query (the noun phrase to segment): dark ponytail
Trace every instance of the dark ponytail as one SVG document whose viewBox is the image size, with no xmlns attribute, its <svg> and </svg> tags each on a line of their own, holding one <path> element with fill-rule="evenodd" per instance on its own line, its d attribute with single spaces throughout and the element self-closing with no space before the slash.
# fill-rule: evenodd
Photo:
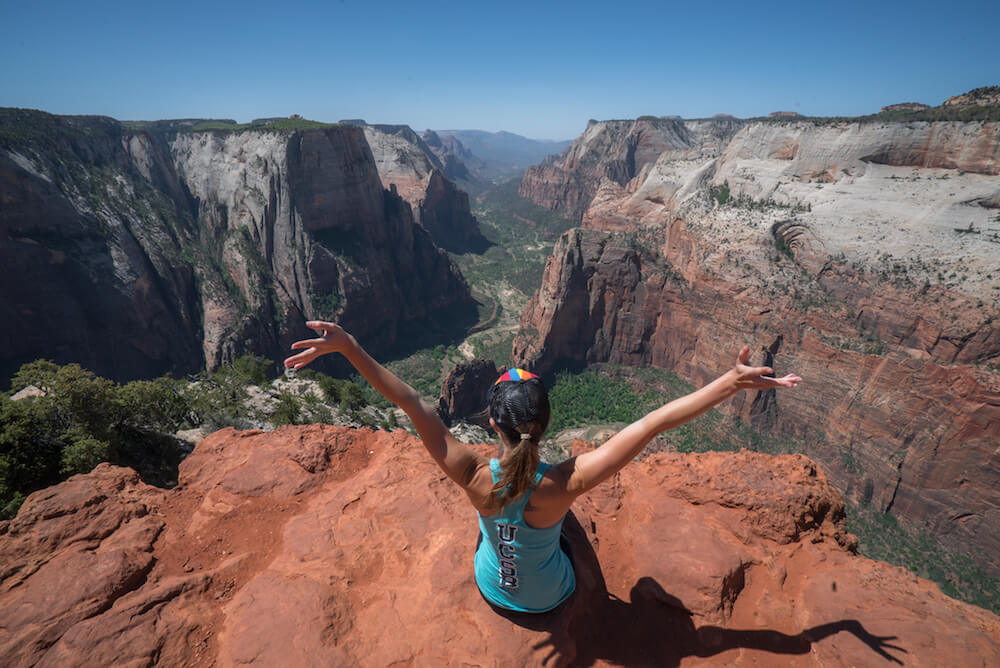
<svg viewBox="0 0 1000 668">
<path fill-rule="evenodd" d="M 500 477 L 491 490 L 491 500 L 496 499 L 499 506 L 498 513 L 534 487 L 534 479 L 539 461 L 538 445 L 548 425 L 551 413 L 547 392 L 543 383 L 537 377 L 520 381 L 500 381 L 491 388 L 489 396 L 489 413 L 501 433 L 505 444 L 504 455 L 500 461 L 501 472 Z"/>
</svg>

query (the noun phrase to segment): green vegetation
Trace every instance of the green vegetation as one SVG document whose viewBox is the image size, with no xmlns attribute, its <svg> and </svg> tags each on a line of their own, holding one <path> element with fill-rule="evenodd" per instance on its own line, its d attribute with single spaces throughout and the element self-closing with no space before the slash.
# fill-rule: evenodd
<svg viewBox="0 0 1000 668">
<path fill-rule="evenodd" d="M 1000 121 L 1000 105 L 943 106 L 922 110 L 905 110 L 887 111 L 856 117 L 797 117 L 792 119 L 779 117 L 763 117 L 748 119 L 757 122 L 804 122 L 816 125 L 833 125 L 845 123 L 905 122 L 935 122 L 950 121 L 955 122 Z"/>
<path fill-rule="evenodd" d="M 848 530 L 859 537 L 859 553 L 867 557 L 905 568 L 919 576 L 937 583 L 946 595 L 977 605 L 1000 614 L 1000 582 L 975 565 L 967 555 L 959 554 L 942 546 L 937 540 L 927 534 L 904 527 L 895 517 L 870 507 L 859 507 L 848 504 Z"/>
<path fill-rule="evenodd" d="M 554 435 L 563 429 L 612 423 L 631 423 L 652 410 L 674 399 L 694 391 L 694 387 L 669 370 L 648 367 L 637 368 L 599 363 L 577 372 L 562 371 L 555 374 L 554 381 L 549 379 L 553 418 L 548 432 Z M 660 435 L 645 450 L 646 454 L 666 450 L 682 452 L 733 451 L 743 448 L 775 454 L 806 451 L 806 442 L 794 437 L 765 434 L 739 421 L 724 417 L 720 411 L 712 409 L 693 421 Z"/>
<path fill-rule="evenodd" d="M 794 261 L 795 259 L 793 251 L 782 235 L 775 233 L 773 237 L 776 249 L 783 255 L 789 259 Z"/>
<path fill-rule="evenodd" d="M 270 400 L 256 402 L 248 387 L 271 388 L 268 374 L 275 366 L 270 360 L 248 354 L 212 372 L 202 372 L 189 381 L 167 378 L 118 384 L 95 375 L 75 364 L 60 366 L 42 359 L 25 365 L 12 377 L 10 393 L 0 395 L 0 520 L 13 516 L 27 495 L 77 473 L 85 473 L 104 461 L 136 469 L 147 483 L 165 486 L 176 484 L 178 464 L 190 448 L 173 435 L 179 430 L 199 427 L 208 432 L 230 426 L 240 428 L 325 421 L 333 422 L 333 411 L 310 392 L 298 393 L 286 389 L 269 391 Z M 350 420 L 374 427 L 395 428 L 394 416 L 382 417 L 372 409 L 374 389 L 354 381 L 335 379 L 309 370 L 296 375 L 316 381 L 328 401 Z M 28 387 L 36 387 L 35 395 L 13 400 L 11 396 Z"/>
<path fill-rule="evenodd" d="M 440 394 L 444 370 L 450 369 L 453 365 L 450 361 L 455 355 L 455 347 L 439 344 L 436 346 L 419 350 L 405 358 L 386 362 L 385 366 L 400 377 L 404 379 L 424 398 L 435 402 Z"/>
<path fill-rule="evenodd" d="M 549 429 L 553 433 L 569 428 L 605 423 L 630 423 L 662 403 L 660 393 L 651 390 L 639 391 L 623 378 L 616 378 L 595 369 L 589 369 L 578 373 L 562 372 L 557 375 L 550 391 L 550 399 L 553 409 L 553 416 Z"/>
<path fill-rule="evenodd" d="M 327 123 L 292 117 L 257 123 L 250 123 L 238 124 L 225 121 L 211 120 L 201 122 L 189 128 L 189 132 L 224 131 L 240 132 L 245 131 L 267 131 L 290 132 L 322 128 L 337 127 L 338 123 Z"/>
<path fill-rule="evenodd" d="M 728 182 L 727 180 L 724 184 L 717 186 L 712 186 L 709 190 L 710 194 L 720 206 L 726 205 L 730 198 L 730 190 Z"/>
<path fill-rule="evenodd" d="M 516 331 L 512 329 L 508 330 L 490 331 L 474 339 L 473 348 L 474 357 L 478 359 L 491 360 L 499 367 L 508 366 Z"/>
<path fill-rule="evenodd" d="M 328 293 L 321 295 L 312 295 L 311 300 L 315 310 L 313 317 L 323 320 L 335 320 L 341 304 L 341 296 L 338 290 L 335 288 Z"/>
<path fill-rule="evenodd" d="M 75 473 L 88 472 L 99 462 L 108 461 L 134 467 L 151 483 L 168 484 L 176 481 L 176 467 L 184 452 L 174 438 L 163 435 L 176 431 L 185 420 L 188 408 L 175 381 L 165 378 L 152 381 L 137 381 L 120 386 L 96 376 L 74 364 L 61 367 L 47 361 L 41 360 L 22 366 L 12 380 L 13 393 L 33 385 L 43 394 L 14 401 L 7 395 L 0 396 L 0 519 L 12 516 L 28 493 L 55 483 Z"/>
</svg>

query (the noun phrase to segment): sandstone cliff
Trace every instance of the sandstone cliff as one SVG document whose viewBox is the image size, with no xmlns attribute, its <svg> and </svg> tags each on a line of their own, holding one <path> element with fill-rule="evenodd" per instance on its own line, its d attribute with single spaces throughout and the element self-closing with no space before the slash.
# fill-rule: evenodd
<svg viewBox="0 0 1000 668">
<path fill-rule="evenodd" d="M 694 159 L 667 149 L 624 183 L 608 176 L 621 164 L 621 150 L 592 156 L 577 169 L 569 158 L 599 146 L 622 146 L 634 129 L 616 121 L 591 126 L 561 161 L 537 170 L 522 189 L 539 203 L 557 209 L 569 200 L 549 193 L 573 193 L 585 228 L 563 235 L 547 265 L 543 284 L 523 314 L 514 361 L 543 371 L 568 359 L 667 367 L 700 384 L 729 366 L 738 347 L 746 341 L 771 350 L 780 373 L 792 370 L 807 379 L 798 390 L 773 397 L 746 398 L 726 409 L 771 430 L 800 437 L 852 502 L 878 508 L 940 537 L 947 544 L 1000 574 L 1000 452 L 1000 307 L 1000 218 L 995 204 L 1000 183 L 1000 124 L 992 122 L 758 122 L 746 124 L 727 140 L 709 144 Z M 587 138 L 613 134 L 618 138 L 598 145 Z"/>
<path fill-rule="evenodd" d="M 336 316 L 379 349 L 395 345 L 400 328 L 444 310 L 469 306 L 469 289 L 453 264 L 413 220 L 409 206 L 398 196 L 384 190 L 362 129 L 346 126 L 291 132 L 266 130 L 192 132 L 188 122 L 124 125 L 111 119 L 53 116 L 39 112 L 4 110 L 0 116 L 0 211 L 0 254 L 11 269 L 4 280 L 0 333 L 4 379 L 19 364 L 39 357 L 78 362 L 98 373 L 118 380 L 211 367 L 249 351 L 276 358 L 286 353 L 288 343 L 303 334 L 303 318 Z"/>
<path fill-rule="evenodd" d="M 415 218 L 429 233 L 439 247 L 455 252 L 461 252 L 481 248 L 486 243 L 470 210 L 468 194 L 457 187 L 446 175 L 446 168 L 435 152 L 409 126 L 371 125 L 364 126 L 365 137 L 374 154 L 379 175 L 385 188 L 399 193 L 411 206 Z M 453 173 L 458 169 L 451 158 L 449 171 Z"/>
<path fill-rule="evenodd" d="M 284 428 L 273 433 L 224 431 L 208 437 L 182 465 L 179 487 L 168 491 L 146 486 L 131 471 L 102 464 L 93 472 L 31 495 L 13 521 L 0 523 L 0 651 L 9 666 L 540 665 L 547 659 L 574 665 L 853 666 L 893 662 L 910 666 L 994 666 L 1000 659 L 1000 619 L 988 612 L 947 598 L 935 586 L 902 570 L 852 554 L 852 536 L 844 532 L 842 499 L 812 462 L 801 455 L 775 457 L 756 454 L 659 455 L 633 465 L 577 502 L 567 528 L 578 581 L 577 595 L 560 619 L 515 623 L 491 611 L 476 591 L 471 567 L 477 529 L 469 502 L 432 462 L 416 439 L 406 434 L 314 426 Z"/>
</svg>

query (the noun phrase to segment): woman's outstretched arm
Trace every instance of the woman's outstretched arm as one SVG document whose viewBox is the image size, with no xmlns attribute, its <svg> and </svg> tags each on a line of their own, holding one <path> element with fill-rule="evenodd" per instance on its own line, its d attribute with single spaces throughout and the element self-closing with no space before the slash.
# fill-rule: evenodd
<svg viewBox="0 0 1000 668">
<path fill-rule="evenodd" d="M 567 491 L 576 496 L 587 491 L 616 473 L 641 452 L 651 439 L 662 432 L 684 424 L 712 408 L 740 391 L 750 389 L 762 390 L 780 387 L 794 387 L 802 380 L 792 373 L 781 378 L 774 378 L 764 374 L 774 374 L 770 367 L 748 367 L 749 348 L 744 346 L 738 355 L 736 364 L 732 369 L 699 390 L 670 402 L 633 423 L 615 435 L 597 449 L 566 461 L 560 467 L 567 479 Z"/>
<path fill-rule="evenodd" d="M 355 368 L 379 393 L 404 411 L 411 420 L 428 452 L 449 477 L 465 489 L 469 487 L 478 469 L 485 459 L 454 437 L 442 421 L 435 409 L 426 403 L 414 389 L 376 361 L 363 349 L 351 335 L 334 323 L 319 321 L 309 321 L 307 326 L 322 333 L 321 337 L 295 342 L 291 348 L 303 351 L 286 359 L 284 363 L 286 368 L 300 369 L 322 355 L 335 352 L 343 355 Z"/>
</svg>

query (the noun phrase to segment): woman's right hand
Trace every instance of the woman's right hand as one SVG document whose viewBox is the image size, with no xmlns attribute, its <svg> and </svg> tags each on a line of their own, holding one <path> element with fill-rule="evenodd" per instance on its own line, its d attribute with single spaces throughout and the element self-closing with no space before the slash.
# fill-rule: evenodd
<svg viewBox="0 0 1000 668">
<path fill-rule="evenodd" d="M 730 374 L 733 378 L 733 386 L 738 390 L 765 390 L 780 387 L 794 388 L 803 379 L 792 373 L 780 378 L 773 377 L 774 370 L 769 367 L 754 367 L 748 366 L 750 351 L 749 346 L 743 346 L 738 355 L 737 362 Z"/>
<path fill-rule="evenodd" d="M 305 324 L 310 328 L 322 332 L 319 338 L 302 340 L 294 342 L 290 348 L 303 351 L 284 360 L 284 367 L 297 370 L 303 368 L 317 358 L 325 354 L 336 352 L 342 352 L 356 343 L 352 336 L 337 324 L 323 321 L 310 321 Z"/>
</svg>

